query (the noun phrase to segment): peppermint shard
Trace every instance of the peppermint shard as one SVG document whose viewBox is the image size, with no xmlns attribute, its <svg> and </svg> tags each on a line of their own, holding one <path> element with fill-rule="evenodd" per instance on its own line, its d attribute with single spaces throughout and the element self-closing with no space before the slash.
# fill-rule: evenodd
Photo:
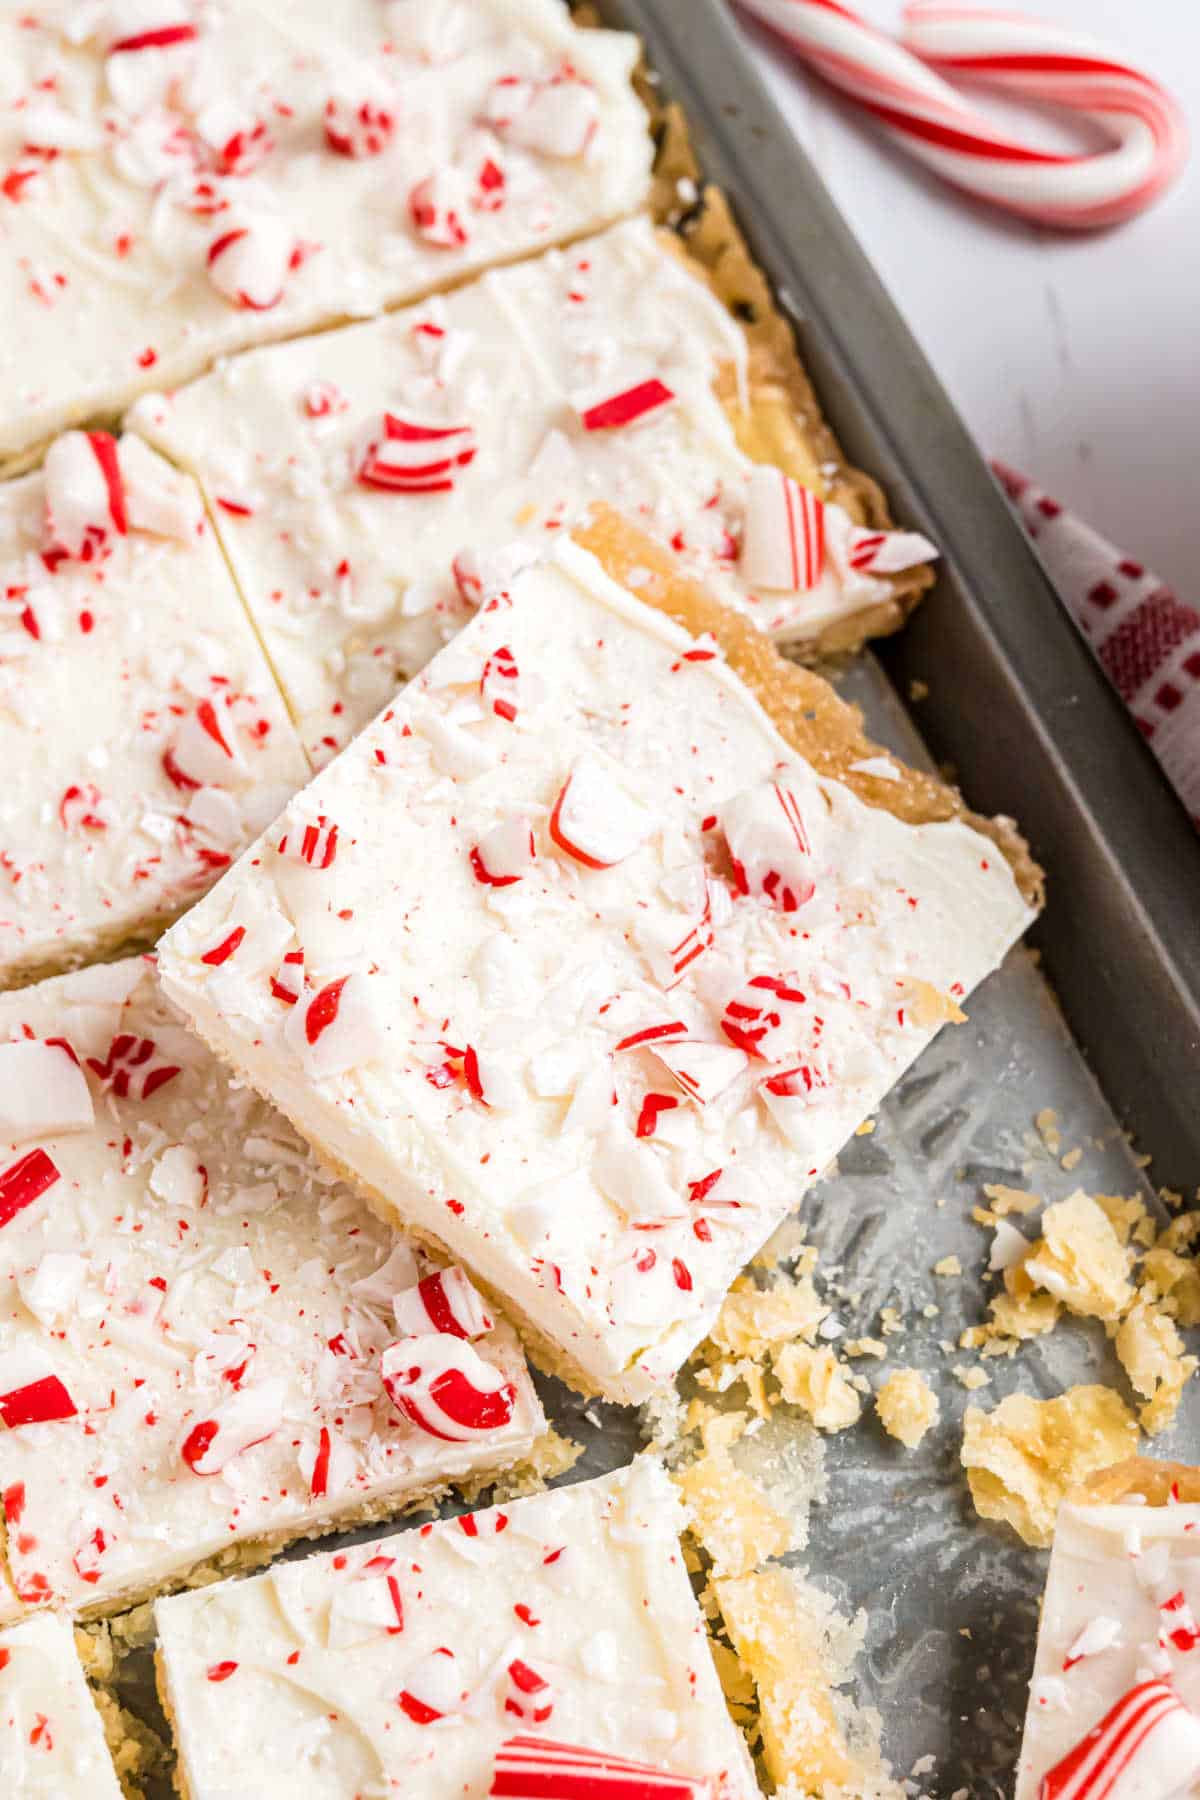
<svg viewBox="0 0 1200 1800">
<path fill-rule="evenodd" d="M 0 999 L 0 1508 L 3 1517 L 0 1617 L 43 1606 L 102 1613 L 181 1580 L 199 1564 L 366 1518 L 394 1515 L 414 1499 L 523 1457 L 544 1424 L 512 1331 L 496 1322 L 461 1269 L 436 1269 L 315 1162 L 283 1121 L 255 1096 L 233 1086 L 162 995 L 151 961 L 134 958 L 46 982 Z M 214 968 L 234 951 L 214 944 Z"/>
<path fill-rule="evenodd" d="M 0 488 L 0 761 L 6 777 L 0 803 L 0 988 L 97 957 L 152 933 L 211 884 L 305 778 L 309 767 L 208 523 L 197 488 L 136 437 L 72 430 L 52 444 L 42 470 Z"/>
<path fill-rule="evenodd" d="M 740 1733 L 728 1716 L 679 1546 L 680 1510 L 669 1479 L 653 1461 L 640 1461 L 617 1474 L 276 1569 L 267 1575 L 158 1603 L 160 1683 L 176 1735 L 181 1776 L 192 1800 L 223 1800 L 234 1768 L 240 1791 L 271 1800 L 299 1790 L 312 1800 L 388 1790 L 415 1800 L 443 1800 L 450 1794 L 629 1800 L 751 1800 L 759 1794 Z"/>
<path fill-rule="evenodd" d="M 42 1614 L 0 1632 L 0 1781 L 4 1794 L 22 1800 L 119 1800 L 122 1793 L 107 1749 L 103 1725 L 76 1653 L 72 1626 L 66 1618 Z"/>
<path fill-rule="evenodd" d="M 652 157 L 648 118 L 630 83 L 637 47 L 631 35 L 578 29 L 559 0 L 292 0 L 245 0 L 225 10 L 194 0 L 78 6 L 74 0 L 37 0 L 0 18 L 8 104 L 0 164 L 7 252 L 0 268 L 0 307 L 14 345 L 0 372 L 0 457 L 27 450 L 74 421 L 113 414 L 146 388 L 173 388 L 227 353 L 382 309 L 611 221 L 644 202 Z"/>
<path fill-rule="evenodd" d="M 994 967 L 1032 915 L 1001 849 L 962 818 L 911 825 L 885 807 L 942 788 L 866 751 L 835 780 L 798 756 L 705 634 L 696 638 L 616 585 L 593 555 L 567 540 L 553 559 L 520 573 L 293 804 L 161 946 L 164 984 L 208 1041 L 382 1204 L 475 1272 L 580 1386 L 631 1401 L 660 1389 L 709 1326 L 731 1281 L 970 989 Z M 728 624 L 764 683 L 796 681 L 817 708 L 839 707 L 826 684 L 791 667 L 739 618 L 676 582 L 719 631 Z M 630 554 L 641 539 L 610 517 L 606 541 Z M 671 588 L 641 565 L 638 592 Z M 236 937 L 237 949 L 216 965 L 212 948 Z M 298 978 L 279 995 L 281 968 Z"/>
<path fill-rule="evenodd" d="M 1035 1665 L 1014 1800 L 1127 1800 L 1139 1795 L 1169 1800 L 1195 1792 L 1200 1771 L 1200 1469 L 1134 1458 L 1096 1476 L 1072 1493 L 1059 1510 L 1041 1618 Z"/>
</svg>

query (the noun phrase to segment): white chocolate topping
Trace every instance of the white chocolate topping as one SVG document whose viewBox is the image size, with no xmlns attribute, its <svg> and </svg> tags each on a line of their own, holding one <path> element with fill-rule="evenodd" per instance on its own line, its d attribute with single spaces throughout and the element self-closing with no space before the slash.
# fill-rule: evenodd
<svg viewBox="0 0 1200 1800">
<path fill-rule="evenodd" d="M 519 1459 L 543 1423 L 511 1330 L 480 1321 L 460 1294 L 457 1303 L 476 1341 L 411 1332 L 392 1311 L 421 1273 L 414 1251 L 325 1170 L 265 1103 L 231 1082 L 163 998 L 150 960 L 104 964 L 0 998 L 0 1081 L 7 1097 L 15 1059 L 33 1054 L 71 1079 L 23 1085 L 23 1119 L 8 1118 L 0 1146 L 0 1490 L 9 1571 L 20 1604 L 101 1608 L 160 1587 L 243 1540 L 296 1537 L 367 1509 L 395 1511 L 405 1498 L 469 1472 Z M 436 1437 L 393 1404 L 383 1384 L 383 1353 L 399 1341 L 417 1366 L 452 1365 L 470 1350 L 507 1394 L 494 1430 L 462 1428 Z"/>
<path fill-rule="evenodd" d="M 593 559 L 568 540 L 477 615 L 162 943 L 163 981 L 207 1039 L 320 1146 L 405 1218 L 444 1242 L 615 1398 L 638 1399 L 667 1381 L 712 1320 L 734 1276 L 934 1033 L 929 988 L 960 998 L 992 969 L 1031 917 L 1001 854 L 959 821 L 909 827 L 799 761 L 721 658 L 613 584 Z M 283 947 L 302 962 L 305 987 L 294 1005 L 272 994 Z M 246 935 L 226 965 L 207 967 L 203 953 L 234 930 Z M 498 870 L 497 831 L 520 820 L 509 863 Z M 294 845 L 308 838 L 314 861 L 295 860 Z M 336 830 L 336 858 L 315 851 Z"/>
<path fill-rule="evenodd" d="M 101 1718 L 93 1702 L 75 1650 L 72 1627 L 65 1618 L 45 1614 L 26 1620 L 0 1634 L 0 1789 L 9 1800 L 120 1800 L 121 1791 L 107 1750 Z"/>
<path fill-rule="evenodd" d="M 226 1800 L 233 1770 L 239 1790 L 270 1800 L 301 1790 L 308 1800 L 339 1800 L 351 1794 L 404 1794 L 408 1800 L 481 1800 L 490 1790 L 495 1754 L 505 1739 L 522 1732 L 620 1755 L 711 1781 L 715 1800 L 749 1800 L 758 1792 L 739 1733 L 726 1710 L 679 1546 L 680 1509 L 669 1480 L 656 1463 L 643 1461 L 613 1475 L 287 1566 L 255 1579 L 161 1602 L 156 1609 L 166 1692 L 191 1800 Z"/>
<path fill-rule="evenodd" d="M 75 421 L 113 413 L 149 387 L 170 387 L 197 374 L 220 355 L 393 305 L 485 267 L 603 225 L 643 203 L 652 155 L 646 113 L 629 84 L 637 45 L 630 35 L 576 29 L 559 0 L 295 0 L 171 0 L 157 6 L 111 0 L 36 0 L 0 18 L 0 193 L 6 225 L 0 304 L 8 329 L 0 363 L 0 454 L 25 449 Z"/>
<path fill-rule="evenodd" d="M 195 486 L 137 438 L 71 432 L 52 446 L 44 471 L 0 486 L 0 762 L 6 774 L 0 799 L 0 984 L 86 958 L 146 930 L 202 891 L 306 778 L 306 760 L 204 514 Z"/>
<path fill-rule="evenodd" d="M 486 588 L 513 572 L 512 540 L 527 536 L 536 552 L 602 497 L 679 553 L 683 567 L 788 642 L 813 638 L 832 620 L 887 596 L 876 569 L 921 561 L 933 548 L 908 534 L 860 532 L 837 506 L 826 507 L 820 568 L 772 567 L 772 520 L 795 483 L 754 481 L 713 383 L 722 368 L 745 378 L 746 338 L 719 302 L 642 217 L 388 318 L 250 354 L 171 396 L 147 395 L 129 420 L 201 480 L 215 522 L 312 756 L 324 762 L 382 705 L 401 674 L 414 674 L 471 614 Z M 463 431 L 468 457 L 430 482 L 384 480 L 368 457 L 385 416 Z M 622 424 L 596 424 L 615 395 Z"/>
<path fill-rule="evenodd" d="M 1061 1774 L 1050 1800 L 1105 1794 L 1112 1800 L 1182 1800 L 1200 1793 L 1200 1504 L 1158 1505 L 1126 1503 L 1097 1505 L 1064 1504 L 1059 1511 L 1043 1607 L 1024 1738 L 1017 1772 L 1015 1800 L 1038 1800 L 1043 1779 L 1058 1768 L 1103 1720 L 1114 1714 L 1108 1730 L 1097 1734 L 1088 1770 L 1095 1786 L 1084 1786 L 1081 1772 L 1072 1787 Z M 1122 1712 L 1118 1702 L 1139 1688 L 1142 1696 Z M 1167 1692 L 1149 1685 L 1165 1682 Z"/>
</svg>

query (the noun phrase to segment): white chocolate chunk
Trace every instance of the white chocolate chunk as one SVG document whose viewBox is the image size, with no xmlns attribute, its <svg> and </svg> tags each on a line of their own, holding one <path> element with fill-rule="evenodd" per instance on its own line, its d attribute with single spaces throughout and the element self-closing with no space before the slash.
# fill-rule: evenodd
<svg viewBox="0 0 1200 1800">
<path fill-rule="evenodd" d="M 288 837 L 318 815 L 337 828 L 336 912 L 319 873 L 256 849 L 162 941 L 163 981 L 203 1034 L 313 1141 L 508 1300 L 609 1396 L 638 1400 L 663 1386 L 712 1320 L 732 1279 L 933 1034 L 931 1021 L 904 1001 L 914 980 L 962 996 L 991 970 L 1030 917 L 1007 865 L 989 841 L 958 821 L 909 827 L 798 760 L 721 659 L 683 659 L 690 638 L 607 579 L 597 563 L 569 540 L 482 611 L 281 818 Z M 803 887 L 734 892 L 717 823 L 730 800 L 778 781 L 809 846 Z M 514 720 L 482 710 L 459 730 L 487 755 L 449 775 L 428 723 L 455 714 L 501 647 L 537 681 Z M 272 994 L 273 969 L 204 963 L 209 948 L 271 911 L 287 912 L 303 955 L 306 989 L 293 1010 Z M 326 1014 L 331 985 L 360 982 L 379 1030 L 357 1064 L 319 1073 L 304 1019 Z M 537 855 L 518 881 L 499 888 L 480 871 L 475 851 L 501 819 L 531 820 Z M 577 819 L 562 802 L 583 768 L 596 769 L 597 822 Z M 669 965 L 648 942 L 680 952 Z"/>
<path fill-rule="evenodd" d="M 297 1791 L 318 1800 L 378 1790 L 422 1800 L 489 1793 L 496 1753 L 508 1737 L 535 1728 L 539 1737 L 623 1755 L 681 1775 L 708 1779 L 725 1800 L 752 1800 L 758 1791 L 740 1734 L 726 1710 L 680 1548 L 681 1511 L 670 1481 L 657 1464 L 643 1460 L 616 1474 L 275 1569 L 269 1574 L 157 1603 L 164 1687 L 191 1800 L 224 1800 L 232 1767 L 244 1792 L 275 1800 Z"/>
</svg>

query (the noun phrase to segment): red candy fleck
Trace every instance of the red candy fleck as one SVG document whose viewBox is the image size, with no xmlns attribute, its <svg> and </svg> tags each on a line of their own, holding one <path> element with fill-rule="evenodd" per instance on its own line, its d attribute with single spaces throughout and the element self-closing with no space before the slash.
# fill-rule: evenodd
<svg viewBox="0 0 1200 1800">
<path fill-rule="evenodd" d="M 228 960 L 237 950 L 245 938 L 246 932 L 244 927 L 237 926 L 215 946 L 200 957 L 201 963 L 210 966 L 219 966 Z"/>
<path fill-rule="evenodd" d="M 305 1019 L 305 1034 L 308 1042 L 311 1046 L 316 1043 L 324 1031 L 333 1025 L 337 1017 L 341 994 L 348 978 L 344 976 L 328 984 L 318 992 L 309 1005 Z"/>
<path fill-rule="evenodd" d="M 323 1497 L 327 1494 L 331 1449 L 331 1439 L 328 1427 L 322 1427 L 320 1431 L 318 1449 L 314 1462 L 310 1482 L 310 1492 L 313 1497 Z"/>
<path fill-rule="evenodd" d="M 615 1046 L 616 1051 L 627 1050 L 669 1038 L 685 1037 L 687 1033 L 687 1026 L 682 1020 L 676 1020 L 640 1030 L 621 1039 Z"/>
<path fill-rule="evenodd" d="M 0 1395 L 0 1418 L 10 1430 L 24 1425 L 65 1420 L 76 1416 L 77 1409 L 64 1385 L 57 1376 L 49 1375 Z"/>
<path fill-rule="evenodd" d="M 324 115 L 325 136 L 328 147 L 337 154 L 351 158 L 362 158 L 380 154 L 386 147 L 394 133 L 396 121 L 394 113 L 387 107 L 365 98 L 356 105 L 338 96 L 333 96 L 326 104 Z"/>
<path fill-rule="evenodd" d="M 593 431 L 618 428 L 662 410 L 675 400 L 675 394 L 661 379 L 653 377 L 608 397 L 586 408 L 581 414 L 581 422 L 586 430 Z"/>
<path fill-rule="evenodd" d="M 216 1436 L 218 1428 L 216 1421 L 209 1420 L 197 1424 L 188 1435 L 181 1447 L 181 1457 L 193 1470 L 210 1448 Z"/>
<path fill-rule="evenodd" d="M 60 1179 L 60 1172 L 47 1152 L 40 1147 L 28 1152 L 6 1170 L 0 1173 L 0 1228 L 6 1226 L 19 1213 L 34 1202 Z"/>
<path fill-rule="evenodd" d="M 239 1665 L 236 1660 L 224 1660 L 209 1666 L 206 1672 L 206 1677 L 209 1682 L 216 1683 L 221 1683 L 228 1680 L 236 1671 Z"/>
<path fill-rule="evenodd" d="M 197 26 L 189 23 L 179 23 L 148 29 L 118 40 L 109 47 L 109 55 L 138 52 L 148 49 L 164 49 L 195 41 L 198 36 Z"/>
<path fill-rule="evenodd" d="M 636 1125 L 636 1137 L 641 1138 L 653 1136 L 655 1132 L 659 1115 L 664 1112 L 673 1110 L 679 1106 L 677 1097 L 651 1091 L 644 1097 L 639 1113 Z"/>
<path fill-rule="evenodd" d="M 483 699 L 490 704 L 493 713 L 507 722 L 514 722 L 518 715 L 517 695 L 519 680 L 519 668 L 508 646 L 500 646 L 485 661 L 480 684 L 480 692 Z"/>
<path fill-rule="evenodd" d="M 102 797 L 99 788 L 93 783 L 89 782 L 82 785 L 71 785 L 64 792 L 59 804 L 59 816 L 64 831 L 76 829 L 92 831 L 101 831 L 107 829 L 107 823 L 100 811 Z"/>
</svg>

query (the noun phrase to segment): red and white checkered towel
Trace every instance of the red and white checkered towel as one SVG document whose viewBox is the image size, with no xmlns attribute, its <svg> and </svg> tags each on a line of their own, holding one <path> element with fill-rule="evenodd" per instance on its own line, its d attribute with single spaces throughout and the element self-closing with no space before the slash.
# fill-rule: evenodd
<svg viewBox="0 0 1200 1800">
<path fill-rule="evenodd" d="M 1179 600 L 1154 574 L 1126 556 L 1025 477 L 1002 464 L 992 464 L 1061 597 L 1196 822 L 1200 827 L 1200 612 Z"/>
</svg>

